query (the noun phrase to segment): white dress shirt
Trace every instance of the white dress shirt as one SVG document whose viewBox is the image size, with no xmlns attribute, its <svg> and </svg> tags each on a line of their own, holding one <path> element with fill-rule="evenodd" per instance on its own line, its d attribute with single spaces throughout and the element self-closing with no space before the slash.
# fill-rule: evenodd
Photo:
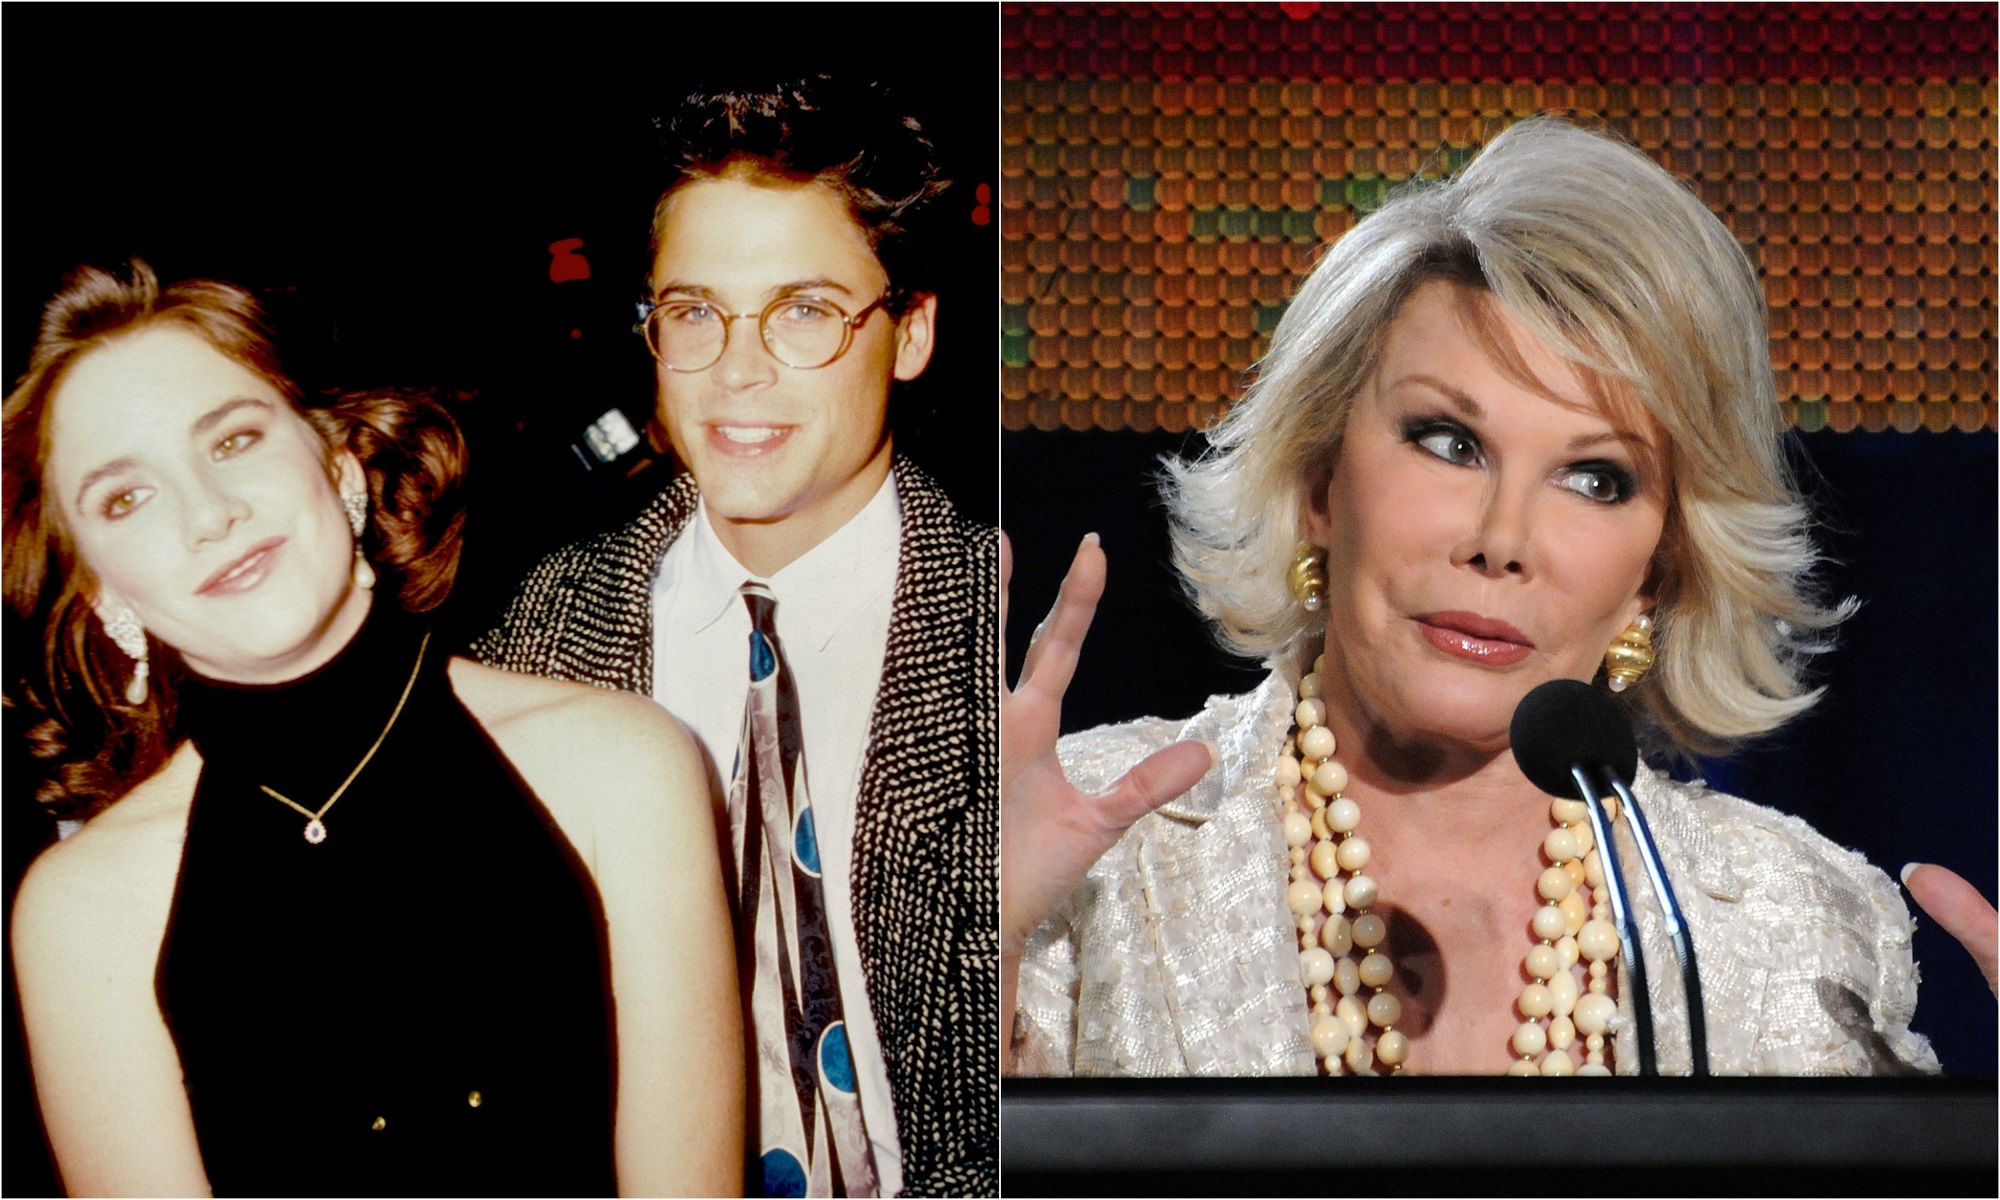
<svg viewBox="0 0 2000 1200">
<path fill-rule="evenodd" d="M 797 684 L 807 772 L 824 871 L 824 897 L 843 1010 L 857 1071 L 859 1097 L 884 1197 L 902 1190 L 900 1151 L 886 1066 L 872 1015 L 856 939 L 851 887 L 858 788 L 890 623 L 899 551 L 901 512 L 892 474 L 862 511 L 822 542 L 764 581 L 776 599 L 774 627 Z M 726 796 L 741 733 L 748 687 L 750 616 L 738 589 L 756 576 L 738 563 L 717 537 L 703 501 L 685 530 L 668 549 L 653 587 L 654 698 L 688 725 L 704 747 L 715 792 Z"/>
</svg>

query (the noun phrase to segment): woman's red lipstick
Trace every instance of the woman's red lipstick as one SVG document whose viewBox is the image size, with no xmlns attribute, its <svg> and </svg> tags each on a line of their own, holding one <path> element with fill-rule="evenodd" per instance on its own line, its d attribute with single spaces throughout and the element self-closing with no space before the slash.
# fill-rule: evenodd
<svg viewBox="0 0 2000 1200">
<path fill-rule="evenodd" d="M 1525 660 L 1534 649 L 1533 643 L 1519 630 L 1504 622 L 1460 611 L 1447 611 L 1419 615 L 1413 618 L 1428 642 L 1447 654 L 1489 666 L 1508 666 Z"/>
<path fill-rule="evenodd" d="M 238 594 L 255 588 L 267 575 L 276 551 L 287 540 L 281 536 L 269 538 L 252 547 L 249 551 L 213 574 L 197 588 L 196 595 L 219 596 Z"/>
</svg>

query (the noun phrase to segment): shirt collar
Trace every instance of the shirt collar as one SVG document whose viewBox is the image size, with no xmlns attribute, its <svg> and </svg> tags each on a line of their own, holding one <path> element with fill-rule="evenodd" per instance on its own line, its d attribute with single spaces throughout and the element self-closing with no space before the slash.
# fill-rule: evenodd
<svg viewBox="0 0 2000 1200">
<path fill-rule="evenodd" d="M 763 579 L 740 564 L 718 538 L 702 499 L 689 526 L 690 550 L 679 585 L 683 609 L 695 623 L 691 632 L 699 633 L 733 613 L 746 613 L 739 590 L 745 581 L 757 580 L 768 585 L 777 601 L 781 635 L 800 645 L 823 647 L 858 609 L 883 588 L 893 588 L 900 541 L 901 506 L 892 471 L 869 502 L 842 527 L 771 576 Z"/>
</svg>

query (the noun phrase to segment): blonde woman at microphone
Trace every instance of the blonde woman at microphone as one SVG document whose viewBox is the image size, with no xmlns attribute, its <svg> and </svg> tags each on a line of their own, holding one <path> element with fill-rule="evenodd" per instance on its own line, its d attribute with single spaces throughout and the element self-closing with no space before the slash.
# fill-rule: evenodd
<svg viewBox="0 0 2000 1200">
<path fill-rule="evenodd" d="M 1601 854 L 1582 804 L 1540 792 L 1509 753 L 1508 723 L 1524 694 L 1548 680 L 1602 681 L 1654 748 L 1709 752 L 1778 727 L 1818 699 L 1801 672 L 1848 610 L 1814 595 L 1807 512 L 1785 468 L 1759 279 L 1726 228 L 1687 189 L 1627 144 L 1541 118 L 1510 127 L 1458 178 L 1399 196 L 1329 249 L 1290 305 L 1249 392 L 1210 435 L 1210 454 L 1170 468 L 1176 562 L 1194 599 L 1228 646 L 1272 665 L 1265 685 L 1184 721 L 1143 720 L 1057 739 L 1060 705 L 1107 569 L 1095 539 L 1086 539 L 1003 707 L 1003 1025 L 1009 1069 L 1024 1074 L 1634 1073 L 1639 1035 Z M 1917 1000 L 1908 911 L 1889 877 L 1791 817 L 1641 768 L 1633 785 L 1699 948 L 1714 1073 L 1841 1074 L 1938 1070 L 1930 1045 L 1908 1027 Z M 1692 1070 L 1686 1001 L 1669 985 L 1652 1002 L 1660 1071 Z M 1634 904 L 1643 956 L 1664 976 L 1675 957 L 1651 900 Z M 1974 895 L 1965 906 L 1990 979 L 1993 915 Z M 1928 867 L 1911 886 L 1956 880 Z"/>
</svg>

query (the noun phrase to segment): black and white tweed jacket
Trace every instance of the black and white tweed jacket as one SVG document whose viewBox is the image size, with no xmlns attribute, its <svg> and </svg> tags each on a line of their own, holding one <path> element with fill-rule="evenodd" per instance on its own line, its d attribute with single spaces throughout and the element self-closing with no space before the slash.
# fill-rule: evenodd
<svg viewBox="0 0 2000 1200">
<path fill-rule="evenodd" d="M 859 790 L 853 888 L 858 944 L 896 1111 L 906 1195 L 998 1195 L 998 1150 L 998 544 L 996 530 L 964 522 L 938 487 L 910 461 L 898 457 L 894 469 L 902 510 L 901 548 L 887 645 Z M 496 628 L 476 640 L 472 651 L 488 665 L 648 694 L 654 678 L 651 591 L 660 561 L 695 512 L 698 491 L 685 473 L 632 523 L 554 552 L 527 577 Z"/>
</svg>

